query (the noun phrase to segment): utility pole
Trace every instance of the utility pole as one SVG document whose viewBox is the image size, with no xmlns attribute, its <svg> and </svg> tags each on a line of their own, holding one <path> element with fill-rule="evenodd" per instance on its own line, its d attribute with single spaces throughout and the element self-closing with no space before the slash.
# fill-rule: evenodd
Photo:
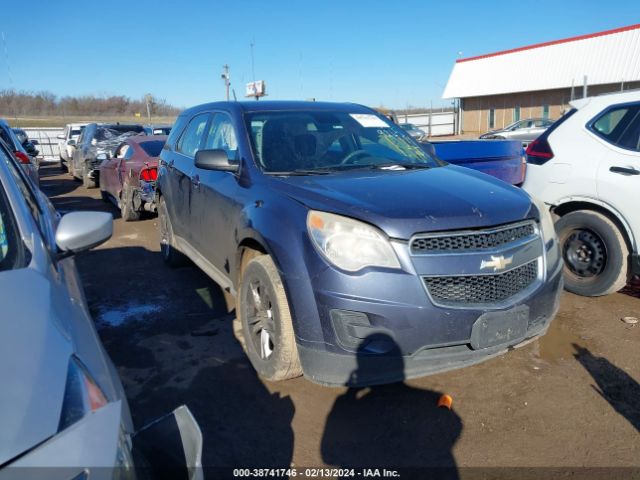
<svg viewBox="0 0 640 480">
<path fill-rule="evenodd" d="M 226 63 L 223 67 L 223 72 L 221 76 L 225 83 L 226 95 L 226 100 L 229 101 L 230 99 L 230 82 L 229 67 Z"/>
</svg>

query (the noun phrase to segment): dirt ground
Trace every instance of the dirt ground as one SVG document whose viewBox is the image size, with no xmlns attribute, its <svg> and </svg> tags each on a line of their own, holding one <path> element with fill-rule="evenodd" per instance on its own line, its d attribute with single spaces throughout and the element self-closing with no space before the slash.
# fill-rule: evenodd
<svg viewBox="0 0 640 480">
<path fill-rule="evenodd" d="M 116 208 L 99 200 L 99 190 L 86 190 L 56 166 L 43 166 L 41 187 L 59 210 L 100 210 L 112 212 L 115 218 L 114 237 L 102 246 L 77 258 L 88 301 L 103 341 L 123 380 L 137 426 L 183 403 L 189 405 L 204 434 L 204 464 L 209 466 L 266 467 L 362 466 L 369 467 L 433 465 L 458 468 L 452 477 L 520 477 L 532 471 L 535 478 L 552 478 L 550 470 L 513 470 L 518 467 L 554 467 L 559 477 L 565 478 L 565 469 L 573 469 L 576 478 L 640 478 L 640 325 L 622 323 L 622 316 L 640 316 L 640 287 L 629 286 L 624 292 L 593 300 L 564 293 L 560 312 L 546 337 L 500 357 L 473 367 L 393 385 L 361 389 L 325 388 L 301 378 L 281 383 L 268 383 L 257 377 L 233 334 L 233 314 L 227 314 L 221 289 L 195 266 L 171 270 L 162 264 L 155 217 L 149 216 L 138 222 L 123 223 Z M 453 396 L 452 411 L 436 407 L 441 392 Z M 496 470 L 477 470 L 487 466 Z"/>
</svg>

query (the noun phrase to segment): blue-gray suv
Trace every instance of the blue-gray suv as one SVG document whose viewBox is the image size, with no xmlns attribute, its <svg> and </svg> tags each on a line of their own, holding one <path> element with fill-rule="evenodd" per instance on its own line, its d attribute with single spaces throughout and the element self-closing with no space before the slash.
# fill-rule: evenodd
<svg viewBox="0 0 640 480">
<path fill-rule="evenodd" d="M 385 383 L 478 363 L 545 333 L 557 310 L 561 288 L 561 259 L 549 211 L 521 190 L 486 175 L 439 161 L 397 126 L 370 108 L 353 104 L 302 102 L 219 102 L 185 110 L 177 119 L 161 155 L 157 184 L 161 248 L 165 262 L 176 266 L 187 256 L 236 299 L 236 314 L 242 325 L 245 349 L 255 369 L 267 380 L 281 380 L 303 375 L 316 382 L 329 385 Z"/>
</svg>

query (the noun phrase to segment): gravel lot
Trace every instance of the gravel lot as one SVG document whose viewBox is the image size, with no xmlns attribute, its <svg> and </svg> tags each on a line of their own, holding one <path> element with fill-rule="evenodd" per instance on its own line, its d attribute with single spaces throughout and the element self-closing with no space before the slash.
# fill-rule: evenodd
<svg viewBox="0 0 640 480">
<path fill-rule="evenodd" d="M 89 305 L 104 343 L 121 374 L 137 426 L 185 402 L 195 414 L 204 434 L 204 464 L 239 467 L 384 466 L 457 465 L 463 478 L 479 471 L 464 467 L 635 467 L 635 470 L 614 470 L 624 478 L 640 475 L 640 326 L 622 323 L 622 316 L 640 316 L 640 286 L 630 286 L 625 292 L 594 300 L 565 293 L 560 312 L 546 337 L 484 364 L 400 384 L 362 389 L 322 388 L 301 378 L 282 383 L 267 383 L 257 377 L 233 334 L 234 315 L 227 312 L 223 293 L 218 286 L 194 266 L 173 270 L 164 266 L 160 257 L 155 217 L 144 217 L 140 222 L 124 223 L 115 208 L 100 201 L 98 189 L 87 190 L 53 165 L 41 168 L 41 187 L 59 210 L 100 210 L 112 212 L 115 219 L 114 237 L 106 244 L 77 258 Z M 453 410 L 437 409 L 436 402 L 443 391 L 453 397 Z M 581 478 L 598 470 L 582 470 Z M 514 470 L 495 470 L 513 476 Z"/>
</svg>

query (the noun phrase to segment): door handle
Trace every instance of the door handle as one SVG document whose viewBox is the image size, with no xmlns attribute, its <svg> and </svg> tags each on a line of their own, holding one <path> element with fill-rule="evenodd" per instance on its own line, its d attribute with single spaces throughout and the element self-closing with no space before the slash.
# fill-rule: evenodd
<svg viewBox="0 0 640 480">
<path fill-rule="evenodd" d="M 615 173 L 626 175 L 640 175 L 640 170 L 637 170 L 633 168 L 614 166 L 610 167 L 610 172 Z"/>
</svg>

